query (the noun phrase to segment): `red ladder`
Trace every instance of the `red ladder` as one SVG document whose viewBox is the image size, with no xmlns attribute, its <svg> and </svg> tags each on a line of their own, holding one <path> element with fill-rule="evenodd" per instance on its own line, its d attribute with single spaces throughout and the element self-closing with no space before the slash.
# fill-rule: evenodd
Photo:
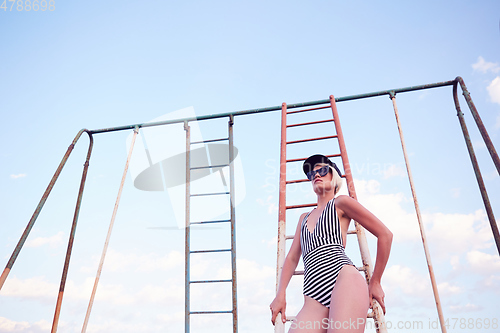
<svg viewBox="0 0 500 333">
<path fill-rule="evenodd" d="M 286 235 L 286 211 L 289 209 L 295 209 L 311 207 L 315 207 L 316 203 L 292 205 L 286 205 L 286 195 L 287 185 L 310 181 L 307 179 L 291 180 L 287 181 L 286 176 L 286 169 L 287 163 L 291 163 L 304 161 L 307 157 L 290 159 L 286 159 L 287 145 L 322 140 L 337 140 L 339 145 L 340 153 L 325 155 L 330 158 L 341 158 L 343 167 L 345 173 L 342 177 L 346 179 L 349 196 L 357 200 L 349 162 L 334 97 L 330 95 L 330 102 L 322 105 L 311 108 L 302 108 L 288 112 L 286 103 L 282 104 L 281 146 L 280 157 L 280 173 L 279 214 L 277 248 L 277 265 L 276 288 L 278 288 L 278 284 L 285 259 L 286 241 L 294 238 L 294 235 Z M 287 128 L 301 126 L 308 126 L 328 122 L 334 122 L 336 135 L 334 135 L 290 141 L 286 141 L 287 133 Z M 357 236 L 363 266 L 357 269 L 364 272 L 367 283 L 369 282 L 373 271 L 372 264 L 364 229 L 360 224 L 354 221 L 355 229 L 348 231 L 348 234 L 356 234 Z M 332 118 L 322 120 L 287 125 L 287 115 L 302 112 L 309 112 L 327 108 L 331 108 L 332 112 Z M 377 332 L 383 333 L 387 332 L 383 312 L 379 304 L 373 299 L 373 310 L 368 313 L 368 318 L 374 318 Z M 285 326 L 279 317 L 276 319 L 275 333 L 284 333 Z M 295 271 L 294 275 L 303 275 L 303 271 Z M 291 321 L 295 318 L 287 315 L 287 321 Z"/>
</svg>

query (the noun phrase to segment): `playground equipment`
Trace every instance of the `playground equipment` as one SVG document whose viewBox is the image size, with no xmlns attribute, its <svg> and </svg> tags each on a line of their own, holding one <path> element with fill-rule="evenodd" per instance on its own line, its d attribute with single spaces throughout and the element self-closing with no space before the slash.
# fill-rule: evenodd
<svg viewBox="0 0 500 333">
<path fill-rule="evenodd" d="M 388 95 L 392 101 L 398 126 L 409 179 L 419 224 L 428 267 L 442 330 L 446 332 L 431 261 L 414 186 L 405 146 L 396 103 L 396 94 L 420 90 L 449 86 L 453 86 L 453 98 L 462 130 L 497 248 L 500 254 L 500 237 L 492 209 L 459 103 L 457 91 L 459 85 L 488 150 L 500 175 L 500 160 L 469 94 L 462 78 L 458 77 L 453 80 L 431 84 L 395 89 L 337 98 L 301 103 L 256 109 L 148 123 L 93 130 L 81 129 L 68 148 L 0 277 L 0 290 L 10 272 L 19 253 L 22 248 L 74 147 L 84 132 L 90 138 L 88 151 L 82 174 L 64 265 L 52 327 L 52 332 L 56 332 L 58 324 L 75 233 L 93 145 L 93 135 L 126 130 L 134 130 L 134 139 L 141 128 L 178 123 L 183 123 L 186 131 L 186 237 L 185 256 L 186 264 L 185 287 L 185 331 L 190 332 L 190 315 L 201 313 L 213 314 L 226 313 L 232 314 L 233 324 L 233 332 L 237 332 L 238 326 L 236 271 L 234 192 L 233 172 L 231 162 L 233 160 L 232 127 L 236 116 L 282 110 L 281 167 L 278 232 L 278 248 L 277 281 L 284 260 L 285 242 L 290 237 L 285 235 L 286 218 L 284 210 L 298 207 L 286 207 L 286 163 L 299 161 L 304 159 L 286 160 L 286 145 L 299 142 L 286 142 L 286 127 L 311 125 L 315 122 L 287 125 L 286 116 L 294 108 L 297 113 L 323 108 L 331 108 L 333 118 L 321 122 L 335 121 L 336 135 L 315 139 L 337 139 L 341 152 L 333 157 L 341 157 L 345 175 L 349 189 L 349 196 L 356 197 L 345 146 L 335 103 L 346 101 Z M 229 135 L 227 139 L 217 139 L 229 141 L 229 159 L 227 165 L 230 169 L 229 191 L 224 193 L 213 193 L 209 195 L 230 195 L 231 219 L 223 221 L 203 221 L 191 222 L 189 218 L 189 203 L 192 196 L 189 186 L 191 172 L 194 168 L 190 165 L 190 157 L 191 146 L 200 142 L 190 142 L 189 129 L 189 122 L 206 120 L 216 118 L 229 118 Z M 190 284 L 195 283 L 232 283 L 232 310 L 194 312 L 190 311 Z M 215 252 L 217 251 L 231 252 L 232 278 L 227 280 L 208 280 L 190 281 L 190 255 L 197 253 Z M 225 223 L 231 223 L 231 249 L 220 249 L 201 251 L 190 251 L 190 225 L 197 223 Z M 83 329 L 85 332 L 97 286 L 114 220 L 119 203 L 122 188 L 133 147 L 133 143 L 130 150 L 110 226 Z M 364 267 L 360 267 L 368 281 L 371 275 L 371 261 L 366 244 L 362 227 L 355 223 L 356 229 L 349 232 L 357 235 Z M 378 305 L 374 304 L 374 310 L 368 315 L 377 320 L 379 332 L 384 332 L 383 317 Z M 276 325 L 276 332 L 284 331 L 284 325 Z M 223 167 L 222 165 L 211 165 L 206 168 Z M 311 207 L 309 203 L 300 207 Z"/>
</svg>

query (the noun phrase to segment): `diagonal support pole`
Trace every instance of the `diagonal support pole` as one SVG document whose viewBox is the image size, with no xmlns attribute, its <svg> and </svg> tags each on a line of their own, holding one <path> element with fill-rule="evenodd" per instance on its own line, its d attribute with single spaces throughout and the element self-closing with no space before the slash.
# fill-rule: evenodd
<svg viewBox="0 0 500 333">
<path fill-rule="evenodd" d="M 108 231 L 100 261 L 93 288 L 86 314 L 82 330 L 82 333 L 86 332 L 87 327 L 90 315 L 93 305 L 95 297 L 96 292 L 100 278 L 111 235 L 113 227 L 121 197 L 122 192 L 126 178 L 131 157 L 134 148 L 136 137 L 139 130 L 137 126 L 134 131 L 125 166 L 118 193 Z"/>
<path fill-rule="evenodd" d="M 76 229 L 78 219 L 81 205 L 82 198 L 88 170 L 89 162 L 91 156 L 93 144 L 92 136 L 90 136 L 90 143 L 82 175 L 74 216 L 67 249 L 65 262 L 61 279 L 60 287 L 56 304 L 56 308 L 55 312 L 52 326 L 51 333 L 56 333 L 58 325 L 61 308 L 69 266 Z"/>
<path fill-rule="evenodd" d="M 420 210 L 414 185 L 410 165 L 403 134 L 399 118 L 399 115 L 394 92 L 390 92 L 390 97 L 393 104 L 394 111 L 399 133 L 404 157 L 409 181 L 413 198 L 415 208 L 425 254 L 432 286 L 442 332 L 447 333 L 439 295 L 435 278 L 429 250 L 428 248 L 427 241 L 423 224 Z"/>
<path fill-rule="evenodd" d="M 76 136 L 68 148 L 56 171 L 48 185 L 25 230 L 20 239 L 7 264 L 0 278 L 0 290 L 2 289 L 3 285 L 9 274 L 34 225 L 57 180 L 69 157 L 75 145 L 83 133 L 85 132 L 89 135 L 90 141 L 91 146 L 93 141 L 92 135 L 87 129 L 83 129 L 78 132 Z M 89 151 L 91 148 L 89 146 Z"/>
<path fill-rule="evenodd" d="M 474 150 L 460 105 L 457 94 L 457 83 L 460 83 L 465 97 L 475 121 L 488 149 L 499 174 L 500 174 L 500 161 L 495 149 L 489 137 L 478 113 L 463 82 L 462 78 L 458 77 L 456 82 L 453 87 L 453 97 L 459 120 L 470 158 L 486 211 L 490 224 L 495 242 L 500 255 L 500 234 L 493 212 L 491 205 L 479 166 Z"/>
</svg>

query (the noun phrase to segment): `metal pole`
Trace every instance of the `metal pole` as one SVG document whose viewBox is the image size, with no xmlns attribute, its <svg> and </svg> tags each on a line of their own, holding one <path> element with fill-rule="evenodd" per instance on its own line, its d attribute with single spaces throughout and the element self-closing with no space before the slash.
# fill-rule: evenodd
<svg viewBox="0 0 500 333">
<path fill-rule="evenodd" d="M 90 134 L 94 134 L 133 129 L 138 126 L 139 128 L 156 126 L 168 124 L 179 123 L 187 121 L 196 121 L 219 118 L 227 117 L 231 115 L 235 116 L 255 114 L 273 111 L 277 111 L 283 108 L 279 106 L 268 107 L 223 113 L 178 119 L 168 120 L 156 122 L 136 124 L 116 127 L 99 129 L 90 131 Z M 336 98 L 336 102 L 347 101 L 380 96 L 389 95 L 391 91 L 396 93 L 400 93 L 434 88 L 446 86 L 451 86 L 456 82 L 454 80 L 437 83 L 413 86 L 368 93 L 348 96 Z M 287 109 L 290 109 L 329 103 L 329 99 L 321 100 L 306 102 L 291 104 L 287 105 Z"/>
<path fill-rule="evenodd" d="M 186 191 L 185 195 L 186 199 L 185 216 L 185 333 L 190 333 L 190 149 L 190 128 L 187 121 L 184 121 L 184 129 L 186 132 Z"/>
<path fill-rule="evenodd" d="M 475 106 L 465 85 L 464 81 L 461 77 L 457 77 L 456 80 L 460 85 L 467 103 L 474 119 L 482 136 L 484 141 L 496 167 L 497 171 L 500 176 L 500 159 L 487 132 L 485 127 L 479 115 Z M 456 96 L 456 83 L 453 87 L 454 97 Z M 458 99 L 453 99 L 458 103 Z"/>
<path fill-rule="evenodd" d="M 59 290 L 53 322 L 52 326 L 51 333 L 56 333 L 57 331 L 58 324 L 60 313 L 62 303 L 69 266 L 73 244 L 76 231 L 76 228 L 80 210 L 87 173 L 93 145 L 93 139 L 90 135 L 90 142 L 87 157 L 84 166 L 77 200 L 70 236 L 68 244 L 64 266 Z"/>
<path fill-rule="evenodd" d="M 234 151 L 233 134 L 234 116 L 230 114 L 228 123 L 229 143 L 229 154 L 230 180 L 230 204 L 231 226 L 231 249 L 232 271 L 232 305 L 233 327 L 233 333 L 237 333 L 238 331 L 237 295 L 236 254 L 236 244 L 235 207 L 236 203 L 235 198 L 234 169 Z"/>
<path fill-rule="evenodd" d="M 280 161 L 279 206 L 278 237 L 277 235 L 277 263 L 276 292 L 278 288 L 283 266 L 285 259 L 286 243 L 286 127 L 287 107 L 287 103 L 282 103 L 281 112 L 282 110 L 281 121 L 281 138 Z M 275 323 L 275 333 L 284 333 L 285 327 L 281 318 L 281 314 L 278 314 Z"/>
<path fill-rule="evenodd" d="M 401 125 L 400 123 L 398 111 L 394 91 L 390 95 L 394 110 L 400 138 L 403 152 L 410 185 L 418 222 L 427 263 L 437 309 L 441 327 L 442 332 L 446 333 L 446 330 L 444 318 L 441 307 L 441 304 L 435 279 L 433 268 L 431 261 L 430 253 L 428 247 L 424 228 L 420 211 L 416 193 L 414 185 L 408 157 L 405 144 Z"/>
<path fill-rule="evenodd" d="M 86 132 L 89 136 L 92 144 L 92 135 L 85 129 L 83 129 L 78 132 L 76 136 L 68 148 L 56 171 L 48 185 L 25 230 L 20 239 L 7 264 L 0 278 L 0 291 L 6 279 L 21 250 L 43 207 L 60 174 L 68 159 L 75 145 L 83 133 Z"/>
<path fill-rule="evenodd" d="M 135 142 L 139 129 L 135 128 L 130 148 L 128 154 L 122 178 L 114 208 L 112 216 L 104 246 L 95 281 L 91 295 L 83 326 L 82 333 L 85 333 L 87 328 L 88 323 L 94 300 L 96 292 L 105 258 L 109 243 L 117 212 L 128 169 Z"/>
<path fill-rule="evenodd" d="M 353 199 L 357 200 L 357 196 L 355 191 L 353 179 L 343 134 L 340 124 L 339 116 L 336 105 L 334 96 L 330 95 L 330 103 L 339 144 L 342 161 L 349 194 Z M 372 275 L 372 263 L 364 229 L 359 223 L 355 221 L 355 225 L 360 252 L 364 269 L 366 281 L 367 281 L 368 285 Z M 372 302 L 372 309 L 376 322 L 375 326 L 378 333 L 387 333 L 383 311 L 377 301 L 374 299 L 369 301 Z"/>
<path fill-rule="evenodd" d="M 488 196 L 486 189 L 474 150 L 463 115 L 460 108 L 460 104 L 458 100 L 457 91 L 457 84 L 455 84 L 453 88 L 453 95 L 458 118 L 460 123 L 466 144 L 480 191 L 490 224 L 495 242 L 497 247 L 497 251 L 498 251 L 500 255 L 500 236 L 498 228 Z M 477 115 L 477 119 L 480 121 L 479 115 Z M 492 152 L 496 154 L 496 150 Z M 494 155 L 492 155 L 492 156 L 495 161 Z M 464 86 L 461 88 L 464 89 Z"/>
</svg>

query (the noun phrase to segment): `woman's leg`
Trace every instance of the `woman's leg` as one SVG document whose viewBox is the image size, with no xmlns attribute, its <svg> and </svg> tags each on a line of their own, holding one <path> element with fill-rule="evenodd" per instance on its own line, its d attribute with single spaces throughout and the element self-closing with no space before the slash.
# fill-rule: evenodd
<svg viewBox="0 0 500 333">
<path fill-rule="evenodd" d="M 327 328 L 329 309 L 317 301 L 308 296 L 304 296 L 305 298 L 304 305 L 297 315 L 295 319 L 292 323 L 290 328 L 289 333 L 325 333 Z"/>
<path fill-rule="evenodd" d="M 367 282 L 354 266 L 346 265 L 341 269 L 332 293 L 329 315 L 328 333 L 333 332 L 364 332 L 369 306 L 369 298 Z"/>
</svg>

